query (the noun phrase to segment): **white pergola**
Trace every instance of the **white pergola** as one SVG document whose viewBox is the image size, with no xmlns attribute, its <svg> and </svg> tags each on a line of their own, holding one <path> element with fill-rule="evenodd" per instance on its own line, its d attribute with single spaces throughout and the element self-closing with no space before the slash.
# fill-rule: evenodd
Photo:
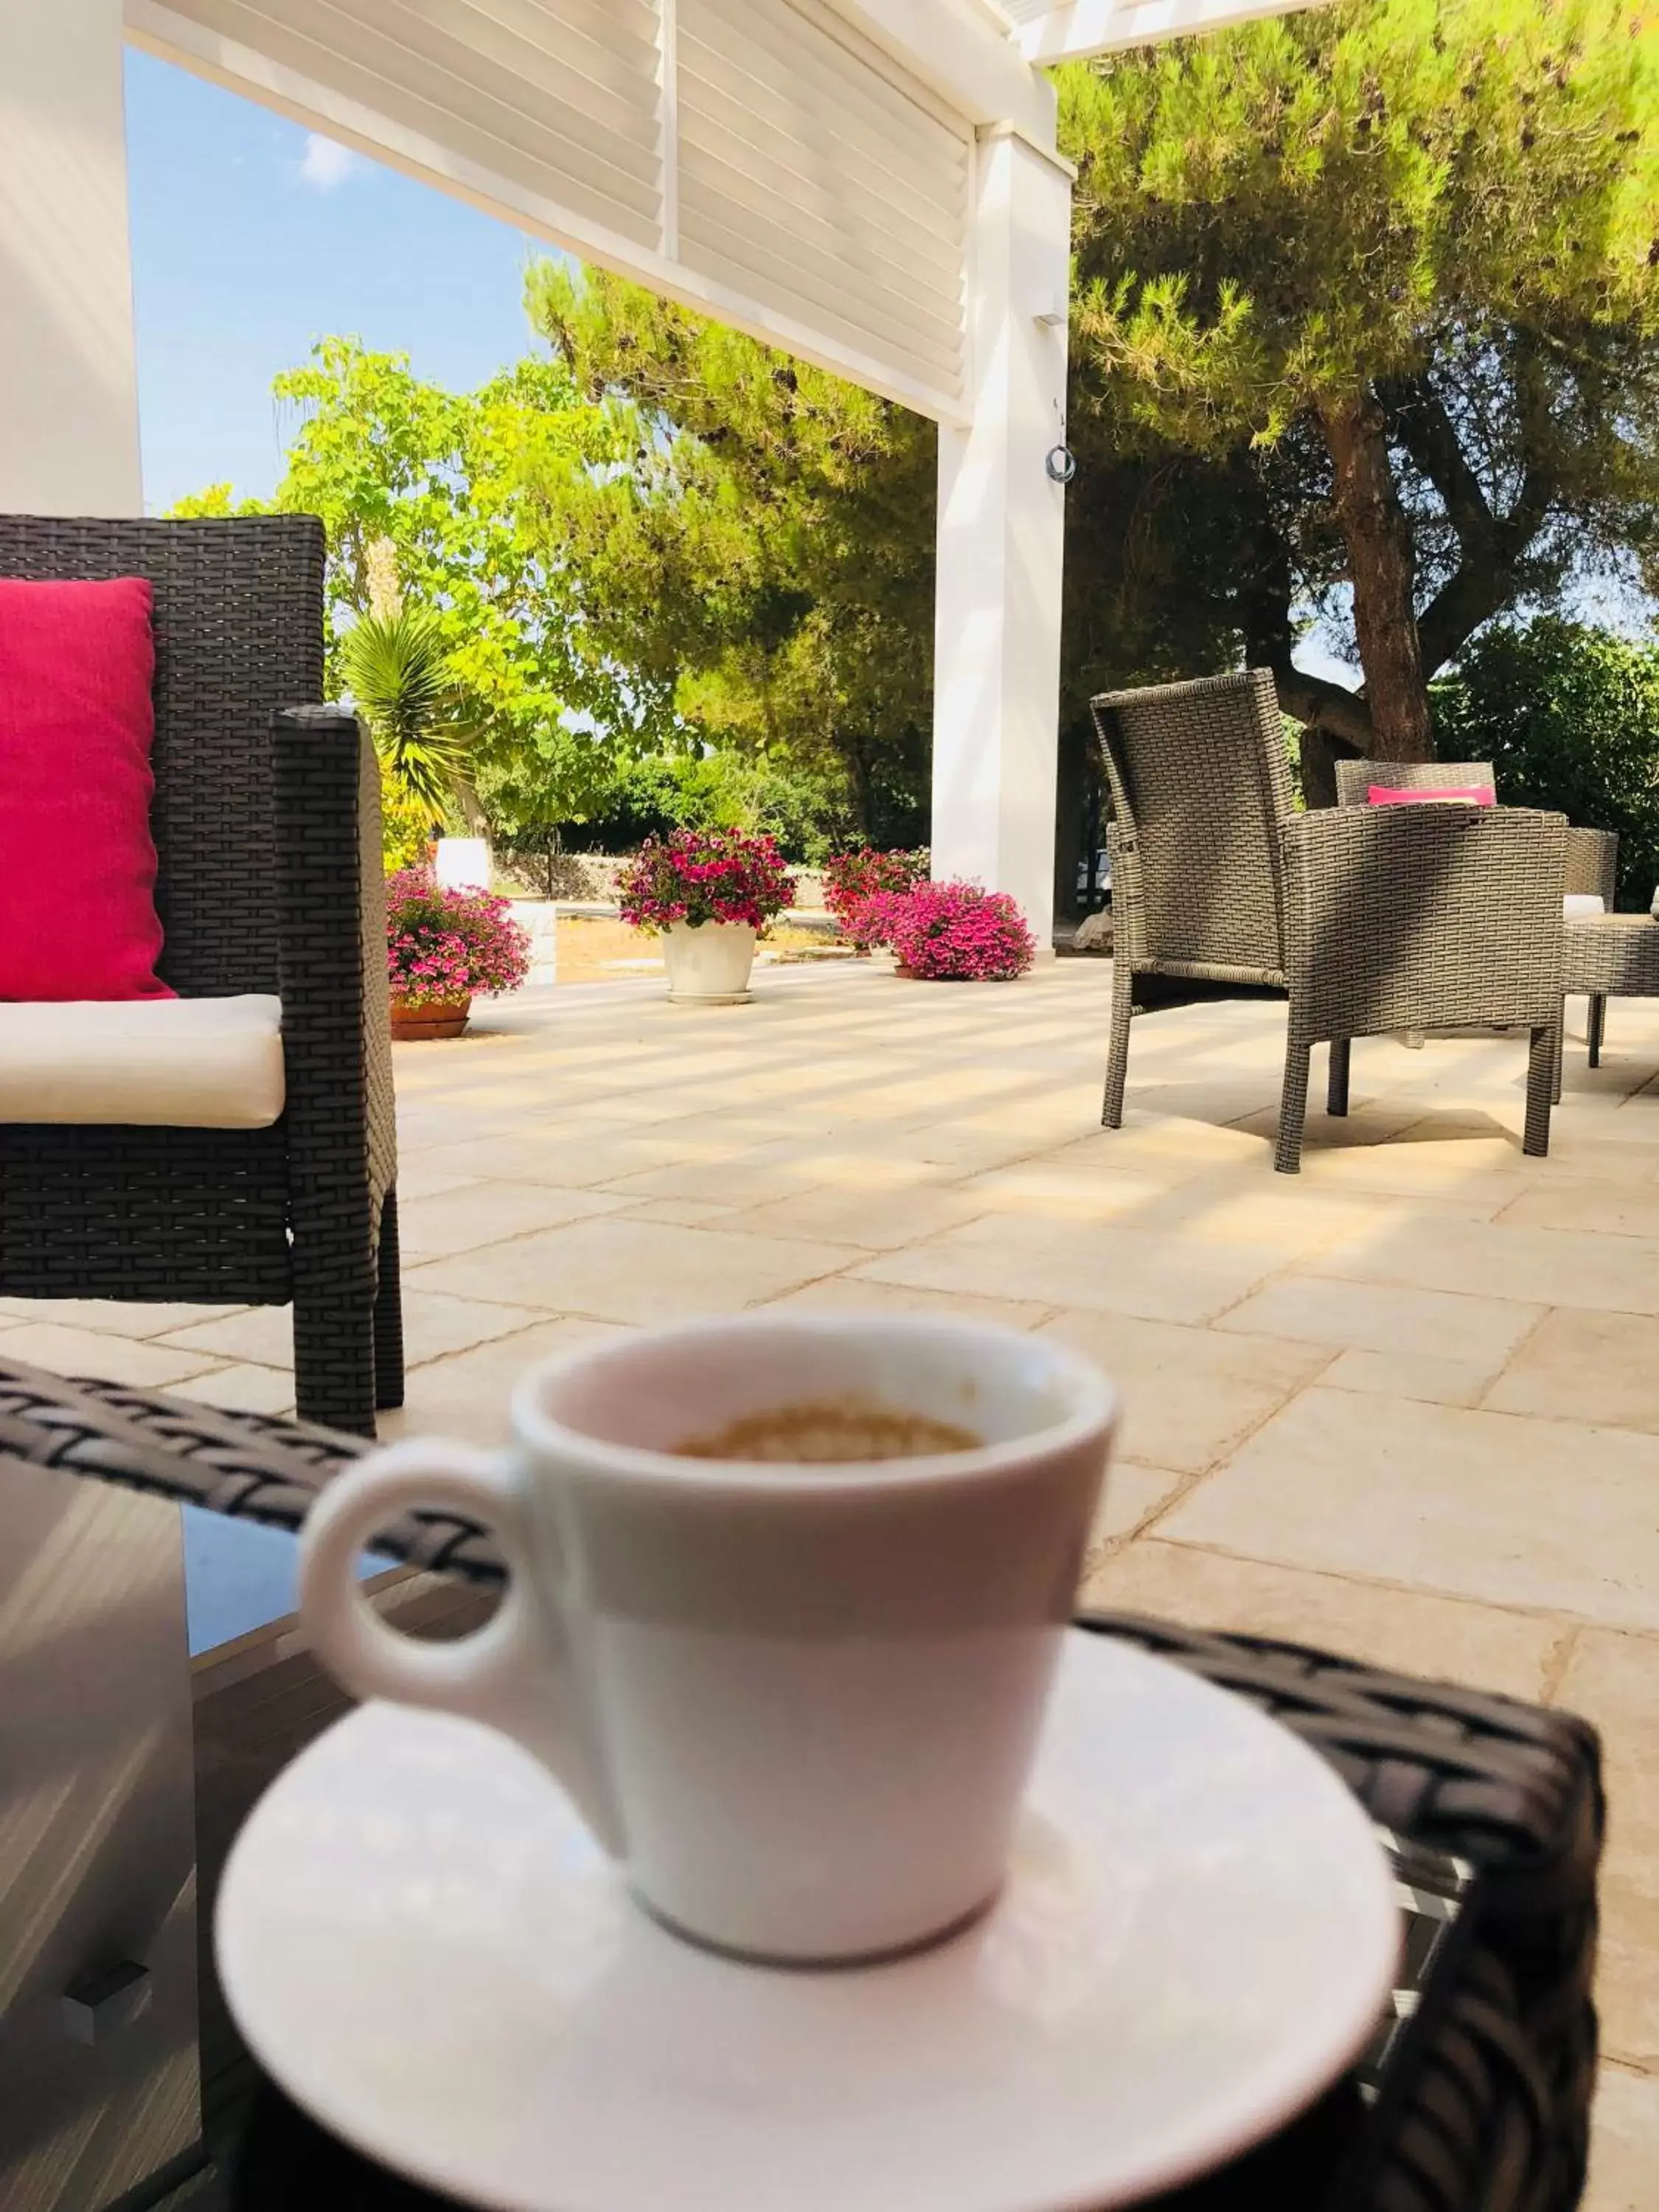
<svg viewBox="0 0 1659 2212">
<path fill-rule="evenodd" d="M 1044 943 L 1052 921 L 1063 495 L 1044 460 L 1064 434 L 1071 173 L 1055 150 L 1053 92 L 1039 66 L 1279 11 L 1294 0 L 0 0 L 0 511 L 111 514 L 142 512 L 122 95 L 123 40 L 175 62 L 548 240 L 920 410 L 940 425 L 933 833 L 937 866 L 1014 893 Z"/>
</svg>

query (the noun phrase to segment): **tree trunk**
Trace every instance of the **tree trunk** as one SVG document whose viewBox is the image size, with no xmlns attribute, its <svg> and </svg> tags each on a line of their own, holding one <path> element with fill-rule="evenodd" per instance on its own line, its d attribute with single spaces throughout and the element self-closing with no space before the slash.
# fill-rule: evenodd
<svg viewBox="0 0 1659 2212">
<path fill-rule="evenodd" d="M 1379 757 L 1409 761 L 1433 759 L 1432 730 L 1413 605 L 1414 556 L 1410 526 L 1399 496 L 1389 453 L 1383 410 L 1369 390 L 1362 395 L 1322 404 L 1319 416 L 1334 464 L 1334 502 L 1350 559 L 1357 641 L 1365 678 L 1365 695 Z"/>
</svg>

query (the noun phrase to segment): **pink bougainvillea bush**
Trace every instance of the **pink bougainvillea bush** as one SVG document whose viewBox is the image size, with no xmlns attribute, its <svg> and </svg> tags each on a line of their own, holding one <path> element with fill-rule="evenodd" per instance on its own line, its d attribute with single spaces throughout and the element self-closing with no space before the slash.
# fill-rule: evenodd
<svg viewBox="0 0 1659 2212">
<path fill-rule="evenodd" d="M 731 830 L 679 830 L 665 839 L 655 836 L 647 840 L 621 876 L 618 889 L 622 919 L 635 927 L 661 932 L 681 921 L 695 926 L 714 922 L 744 923 L 758 930 L 793 902 L 796 887 L 773 838 Z"/>
<path fill-rule="evenodd" d="M 861 951 L 888 941 L 884 933 L 892 895 L 904 893 L 927 878 L 930 860 L 927 849 L 879 851 L 868 847 L 833 855 L 824 866 L 823 876 L 825 904 L 851 942 Z"/>
<path fill-rule="evenodd" d="M 389 980 L 392 998 L 410 1006 L 453 1002 L 476 994 L 495 995 L 515 990 L 526 979 L 532 945 L 527 932 L 511 918 L 508 901 L 482 890 L 463 890 L 439 886 L 429 866 L 412 866 L 392 872 L 386 881 Z"/>
<path fill-rule="evenodd" d="M 919 978 L 929 980 L 1012 980 L 1027 972 L 1035 959 L 1036 942 L 1015 901 L 1006 893 L 987 891 L 973 883 L 954 882 L 921 884 L 905 894 L 890 897 L 885 919 L 891 946 L 898 964 Z"/>
</svg>

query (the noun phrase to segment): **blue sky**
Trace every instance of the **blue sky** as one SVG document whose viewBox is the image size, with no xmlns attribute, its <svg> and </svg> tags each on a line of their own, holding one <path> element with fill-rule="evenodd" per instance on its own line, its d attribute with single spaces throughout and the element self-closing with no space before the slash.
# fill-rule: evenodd
<svg viewBox="0 0 1659 2212">
<path fill-rule="evenodd" d="M 471 388 L 528 349 L 521 274 L 538 242 L 441 194 L 313 136 L 282 118 L 141 52 L 127 52 L 127 123 L 145 504 L 153 513 L 210 483 L 229 478 L 241 494 L 269 494 L 282 471 L 279 428 L 269 385 L 276 372 L 303 360 L 316 337 L 349 331 L 376 349 L 408 351 L 417 373 L 455 389 Z"/>
</svg>

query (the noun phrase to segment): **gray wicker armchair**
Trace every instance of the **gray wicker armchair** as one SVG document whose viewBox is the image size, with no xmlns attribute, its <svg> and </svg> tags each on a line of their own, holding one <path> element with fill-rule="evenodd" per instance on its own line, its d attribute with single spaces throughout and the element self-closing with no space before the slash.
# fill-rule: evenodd
<svg viewBox="0 0 1659 2212">
<path fill-rule="evenodd" d="M 156 648 L 154 831 L 160 864 L 155 898 L 166 939 L 159 973 L 183 999 L 278 995 L 287 1103 L 273 1126 L 242 1128 L 12 1121 L 0 1124 L 0 1295 L 293 1305 L 297 1406 L 302 1417 L 372 1436 L 376 1407 L 400 1404 L 404 1386 L 378 770 L 353 717 L 318 705 L 324 678 L 324 532 L 315 518 L 284 517 L 173 521 L 0 518 L 0 574 L 33 580 L 145 575 L 153 585 Z"/>
<path fill-rule="evenodd" d="M 1367 758 L 1343 759 L 1334 764 L 1338 805 L 1365 805 L 1371 785 L 1402 790 L 1429 790 L 1455 787 L 1496 791 L 1495 771 L 1491 762 L 1406 763 Z M 1616 832 L 1568 825 L 1565 894 L 1600 896 L 1611 913 L 1616 898 L 1619 839 Z"/>
<path fill-rule="evenodd" d="M 1136 1012 L 1202 998 L 1283 994 L 1288 1000 L 1287 1043 L 1276 1168 L 1293 1174 L 1299 1164 L 1312 1044 L 1330 1042 L 1329 1111 L 1346 1114 L 1352 1038 L 1471 1024 L 1527 1027 L 1531 1036 L 1523 1149 L 1547 1152 L 1560 983 L 1566 824 L 1559 816 L 1515 809 L 1349 807 L 1296 813 L 1273 678 L 1255 672 L 1101 696 L 1093 703 L 1115 819 L 1110 828 L 1115 954 L 1111 1035 L 1103 1122 L 1121 1126 L 1131 1021 Z"/>
</svg>

